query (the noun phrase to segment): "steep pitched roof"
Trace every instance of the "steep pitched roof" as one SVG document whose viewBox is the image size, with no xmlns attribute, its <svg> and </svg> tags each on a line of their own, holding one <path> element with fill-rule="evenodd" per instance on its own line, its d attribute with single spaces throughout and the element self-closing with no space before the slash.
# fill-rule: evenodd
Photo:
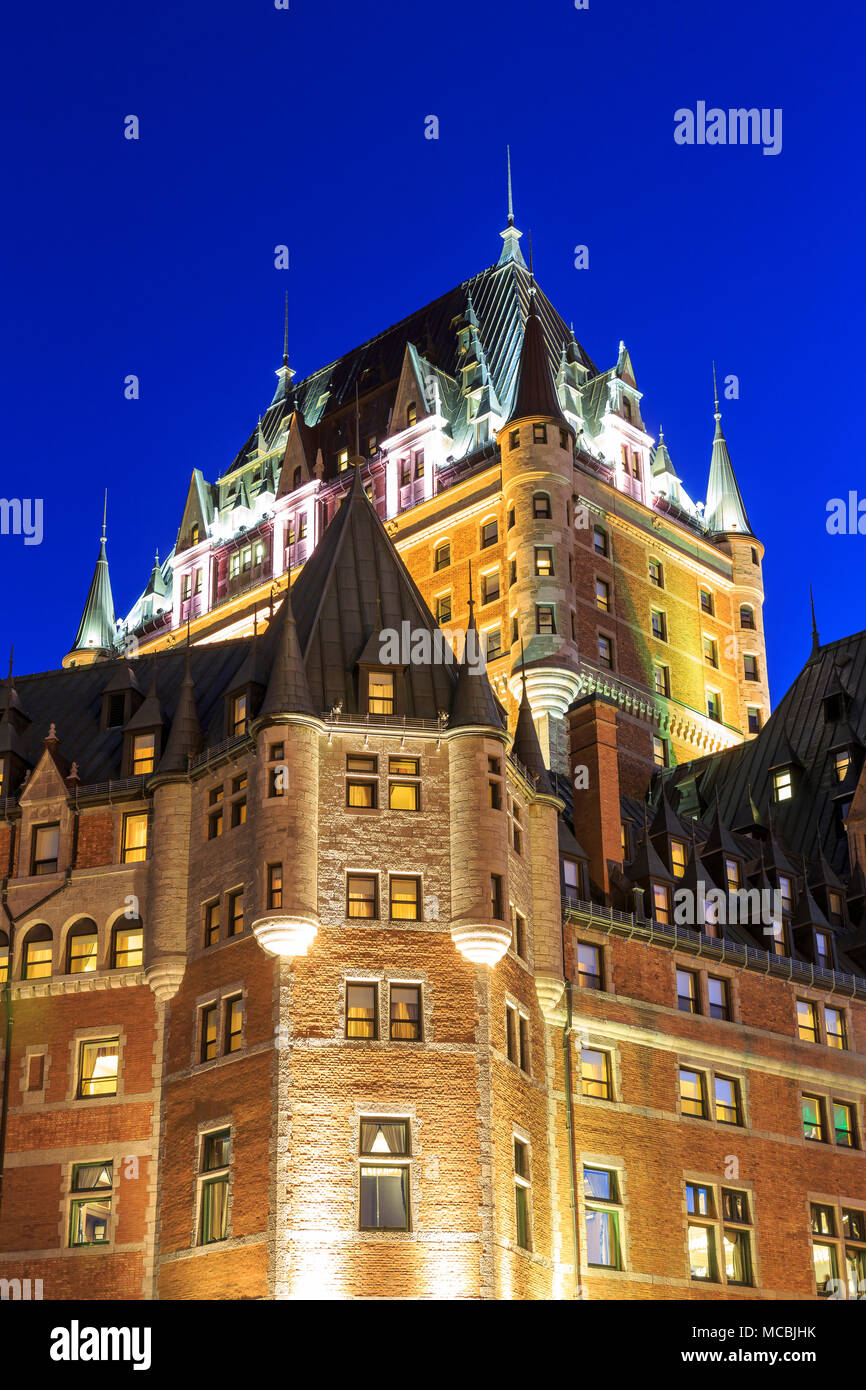
<svg viewBox="0 0 866 1390">
<path fill-rule="evenodd" d="M 537 780 L 536 785 L 538 791 L 547 792 L 552 791 L 550 777 L 544 762 L 527 694 L 526 683 L 524 678 L 521 698 L 515 730 L 512 752 L 517 759 Z"/>
<path fill-rule="evenodd" d="M 566 424 L 561 408 L 541 322 L 535 310 L 535 295 L 533 291 L 528 315 L 524 327 L 515 391 L 508 422 L 536 416 L 548 417 Z"/>
<path fill-rule="evenodd" d="M 78 631 L 70 651 L 89 650 L 112 650 L 115 637 L 115 614 L 106 553 L 106 539 L 104 533 L 100 541 L 100 550 Z"/>
<path fill-rule="evenodd" d="M 295 713 L 316 714 L 321 712 L 314 708 L 298 639 L 292 603 L 292 592 L 288 589 L 277 625 L 276 644 L 265 696 L 259 713 L 261 718 L 281 713 Z"/>
<path fill-rule="evenodd" d="M 751 528 L 737 481 L 722 428 L 718 397 L 716 392 L 715 427 L 705 511 L 705 520 L 711 531 L 723 533 L 735 532 L 751 534 Z"/>
</svg>

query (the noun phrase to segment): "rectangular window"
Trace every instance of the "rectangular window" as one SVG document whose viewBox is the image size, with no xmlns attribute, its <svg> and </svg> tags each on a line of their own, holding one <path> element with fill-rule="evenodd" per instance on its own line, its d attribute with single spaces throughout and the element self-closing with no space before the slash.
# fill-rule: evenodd
<svg viewBox="0 0 866 1390">
<path fill-rule="evenodd" d="M 586 1202 L 586 1256 L 588 1265 L 618 1269 L 622 1268 L 621 1239 L 621 1213 L 618 1208 L 619 1190 L 618 1175 L 613 1171 L 584 1167 L 584 1190 Z"/>
<path fill-rule="evenodd" d="M 690 1275 L 693 1280 L 712 1282 L 717 1281 L 714 1233 L 713 1227 L 689 1223 L 687 1230 L 690 1268 Z"/>
<path fill-rule="evenodd" d="M 713 595 L 708 589 L 701 587 L 699 591 L 700 597 L 700 608 L 705 614 L 712 615 L 714 611 Z"/>
<path fill-rule="evenodd" d="M 480 545 L 482 549 L 487 548 L 497 543 L 498 537 L 498 522 L 494 519 L 486 521 L 482 526 L 481 530 Z"/>
<path fill-rule="evenodd" d="M 450 543 L 444 542 L 436 547 L 434 553 L 434 570 L 438 571 L 450 566 Z"/>
<path fill-rule="evenodd" d="M 352 809 L 376 809 L 378 802 L 378 783 L 374 780 L 357 780 L 347 777 L 346 786 L 346 806 Z"/>
<path fill-rule="evenodd" d="M 535 572 L 537 576 L 544 577 L 551 577 L 554 573 L 554 568 L 553 549 L 550 547 L 541 547 L 535 546 Z"/>
<path fill-rule="evenodd" d="M 531 1247 L 530 1218 L 530 1198 L 531 1190 L 529 1145 L 515 1136 L 514 1141 L 515 1236 L 517 1245 L 528 1251 Z"/>
<path fill-rule="evenodd" d="M 609 549 L 607 532 L 596 525 L 593 529 L 593 545 L 595 553 L 602 556 L 608 556 Z"/>
<path fill-rule="evenodd" d="M 694 1013 L 700 1013 L 698 995 L 698 981 L 695 973 L 688 970 L 676 969 L 676 978 L 678 1008 L 680 1012 Z"/>
<path fill-rule="evenodd" d="M 649 579 L 651 583 L 660 588 L 664 587 L 663 565 L 659 561 L 651 558 L 648 562 Z"/>
<path fill-rule="evenodd" d="M 824 1012 L 826 1040 L 828 1046 L 841 1050 L 847 1050 L 848 1046 L 846 1020 L 844 1012 L 838 1009 L 825 1005 Z"/>
<path fill-rule="evenodd" d="M 705 1084 L 703 1075 L 698 1072 L 684 1068 L 679 1068 L 679 1090 L 682 1113 L 689 1116 L 701 1118 L 706 1118 Z"/>
<path fill-rule="evenodd" d="M 596 607 L 602 611 L 606 612 L 610 612 L 610 585 L 607 581 L 596 579 L 595 584 Z"/>
<path fill-rule="evenodd" d="M 854 1107 L 847 1103 L 833 1101 L 833 1114 L 835 1141 L 838 1146 L 850 1148 L 858 1148 L 855 1124 Z"/>
<path fill-rule="evenodd" d="M 721 697 L 718 692 L 708 690 L 706 693 L 707 713 L 708 718 L 716 722 L 722 722 L 722 716 Z"/>
<path fill-rule="evenodd" d="M 390 1039 L 395 1040 L 403 1040 L 420 1041 L 422 1036 L 421 997 L 421 985 L 399 985 L 393 984 L 390 989 Z"/>
<path fill-rule="evenodd" d="M 545 493 L 534 493 L 532 501 L 533 515 L 533 519 L 551 519 L 551 504 L 550 497 Z"/>
<path fill-rule="evenodd" d="M 506 1054 L 509 1061 L 517 1063 L 517 1009 L 512 1005 L 506 1003 L 505 1015 L 506 1037 Z"/>
<path fill-rule="evenodd" d="M 491 914 L 493 919 L 499 921 L 504 920 L 503 889 L 502 876 L 498 874 L 490 874 L 490 892 Z"/>
<path fill-rule="evenodd" d="M 667 697 L 670 693 L 670 685 L 669 670 L 666 666 L 654 663 L 652 668 L 653 672 L 653 686 L 656 694 Z"/>
<path fill-rule="evenodd" d="M 371 671 L 368 678 L 369 682 L 368 693 L 368 713 L 390 715 L 394 713 L 394 673 L 378 671 Z"/>
<path fill-rule="evenodd" d="M 731 1016 L 730 1009 L 728 987 L 727 981 L 720 978 L 709 976 L 707 980 L 709 1014 L 712 1018 L 729 1021 Z"/>
<path fill-rule="evenodd" d="M 380 1161 L 374 1165 L 362 1163 L 360 1167 L 359 1222 L 361 1230 L 408 1230 L 410 1221 L 409 1196 L 409 1165 L 383 1161 L 410 1154 L 408 1121 L 384 1118 L 361 1120 L 359 1150 L 362 1156 L 370 1156 Z"/>
<path fill-rule="evenodd" d="M 715 1075 L 714 1080 L 715 1115 L 717 1122 L 732 1125 L 742 1125 L 742 1119 L 739 1095 L 739 1083 L 735 1080 Z"/>
<path fill-rule="evenodd" d="M 43 875 L 56 873 L 58 864 L 60 828 L 58 824 L 37 826 L 33 832 L 33 841 L 31 875 Z"/>
<path fill-rule="evenodd" d="M 602 989 L 601 953 L 599 947 L 585 943 L 578 943 L 578 984 L 584 988 Z"/>
<path fill-rule="evenodd" d="M 201 1170 L 205 1175 L 200 1185 L 200 1208 L 199 1243 L 205 1245 L 227 1239 L 228 1229 L 227 1223 L 230 1151 L 230 1130 L 224 1130 L 204 1135 L 202 1139 L 202 1151 Z"/>
<path fill-rule="evenodd" d="M 704 662 L 714 668 L 718 667 L 718 651 L 717 642 L 712 638 L 705 635 L 702 638 L 702 646 Z"/>
<path fill-rule="evenodd" d="M 502 655 L 502 646 L 501 629 L 497 627 L 485 630 L 482 634 L 485 656 L 488 661 L 493 661 Z"/>
<path fill-rule="evenodd" d="M 119 1043 L 117 1039 L 101 1040 L 82 1042 L 80 1046 L 77 1097 L 82 1098 L 112 1096 L 117 1094 L 119 1051 Z"/>
<path fill-rule="evenodd" d="M 420 920 L 421 885 L 418 877 L 391 877 L 390 884 L 390 915 L 392 920 Z"/>
<path fill-rule="evenodd" d="M 371 920 L 378 918 L 377 903 L 377 880 L 375 876 L 369 875 L 353 875 L 347 875 L 347 918 L 366 919 Z"/>
<path fill-rule="evenodd" d="M 436 616 L 437 622 L 441 625 L 451 621 L 452 613 L 452 609 L 451 592 L 438 596 L 436 600 Z"/>
<path fill-rule="evenodd" d="M 389 758 L 389 808 L 393 810 L 420 811 L 420 759 L 400 756 Z"/>
<path fill-rule="evenodd" d="M 200 1011 L 200 1061 L 205 1062 L 217 1057 L 218 1032 L 218 1005 L 214 1003 L 204 1007 Z"/>
<path fill-rule="evenodd" d="M 749 654 L 744 654 L 744 676 L 746 680 L 755 682 L 759 680 L 759 673 L 757 656 Z"/>
<path fill-rule="evenodd" d="M 242 889 L 228 893 L 228 936 L 232 937 L 243 933 L 244 927 L 244 894 Z"/>
<path fill-rule="evenodd" d="M 556 635 L 555 610 L 553 605 L 540 605 L 536 604 L 536 633 L 543 635 Z"/>
<path fill-rule="evenodd" d="M 793 794 L 793 773 L 790 766 L 773 772 L 773 782 L 774 798 L 777 803 L 791 799 Z"/>
<path fill-rule="evenodd" d="M 230 736 L 237 737 L 246 733 L 247 725 L 247 694 L 242 694 L 231 700 Z"/>
<path fill-rule="evenodd" d="M 347 1038 L 376 1039 L 378 1034 L 377 1023 L 377 986 L 372 983 L 346 983 L 346 1021 L 345 1034 Z"/>
<path fill-rule="evenodd" d="M 519 446 L 519 429 L 514 429 L 509 432 L 509 449 L 512 450 Z"/>
<path fill-rule="evenodd" d="M 670 901 L 670 891 L 667 885 L 652 882 L 653 914 L 656 921 L 663 924 L 669 924 L 671 920 Z"/>
<path fill-rule="evenodd" d="M 242 1038 L 244 1013 L 243 1000 L 240 995 L 226 1000 L 225 1007 L 225 1022 L 224 1053 L 227 1055 L 239 1050 L 242 1045 Z"/>
<path fill-rule="evenodd" d="M 122 831 L 122 847 L 121 862 L 128 863 L 146 860 L 147 848 L 147 838 L 148 817 L 147 813 L 128 813 L 123 816 Z"/>
<path fill-rule="evenodd" d="M 496 600 L 500 597 L 500 578 L 498 569 L 481 575 L 481 596 L 482 606 Z"/>
<path fill-rule="evenodd" d="M 824 1116 L 824 1104 L 820 1097 L 804 1094 L 802 1098 L 803 1128 L 804 1138 L 809 1141 L 818 1142 L 826 1142 L 826 1136 Z"/>
<path fill-rule="evenodd" d="M 613 644 L 611 639 L 605 635 L 599 634 L 598 639 L 598 659 L 600 665 L 607 669 L 613 669 Z"/>
<path fill-rule="evenodd" d="M 211 946 L 219 940 L 220 928 L 220 901 L 216 900 L 204 905 L 204 943 L 205 947 Z"/>
<path fill-rule="evenodd" d="M 526 959 L 526 926 L 525 919 L 521 913 L 515 911 L 514 918 L 514 948 L 518 957 L 522 959 Z"/>
<path fill-rule="evenodd" d="M 747 724 L 748 732 L 754 735 L 760 732 L 762 725 L 762 711 L 756 707 L 747 707 Z"/>
<path fill-rule="evenodd" d="M 606 1100 L 612 1100 L 611 1067 L 610 1055 L 606 1052 L 590 1048 L 583 1048 L 581 1052 L 581 1076 L 582 1092 L 584 1096 Z"/>
<path fill-rule="evenodd" d="M 114 946 L 113 967 L 119 969 L 143 965 L 143 930 L 139 928 L 116 928 L 114 936 Z"/>
<path fill-rule="evenodd" d="M 148 774 L 154 770 L 155 762 L 155 733 L 146 733 L 133 736 L 132 751 L 132 775 Z"/>
<path fill-rule="evenodd" d="M 817 1010 L 814 1003 L 806 1000 L 798 999 L 796 1003 L 798 1034 L 799 1039 L 815 1043 L 819 1041 Z"/>
<path fill-rule="evenodd" d="M 674 876 L 678 878 L 684 876 L 686 867 L 686 847 L 685 842 L 675 839 L 671 839 L 671 865 Z"/>
<path fill-rule="evenodd" d="M 283 909 L 283 872 L 281 863 L 267 865 L 267 906 L 270 911 Z"/>
<path fill-rule="evenodd" d="M 104 1163 L 74 1164 L 72 1168 L 71 1190 L 73 1194 L 70 1205 L 69 1247 L 109 1244 L 109 1239 L 113 1178 L 113 1164 L 109 1161 Z"/>
<path fill-rule="evenodd" d="M 820 967 L 827 970 L 833 970 L 833 962 L 831 940 L 827 934 L 815 931 L 815 963 Z"/>
<path fill-rule="evenodd" d="M 653 638 L 663 641 L 667 641 L 667 633 L 666 616 L 664 612 L 660 610 L 651 610 L 651 625 Z"/>
<path fill-rule="evenodd" d="M 546 443 L 547 436 L 546 429 L 546 424 L 535 422 L 533 425 L 533 443 Z"/>
</svg>

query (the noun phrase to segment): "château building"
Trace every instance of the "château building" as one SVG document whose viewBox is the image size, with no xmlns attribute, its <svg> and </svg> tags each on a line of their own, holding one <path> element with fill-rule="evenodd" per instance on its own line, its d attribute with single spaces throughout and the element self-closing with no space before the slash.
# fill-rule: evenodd
<svg viewBox="0 0 866 1390">
<path fill-rule="evenodd" d="M 498 264 L 297 384 L 285 351 L 274 400 L 230 467 L 212 484 L 194 472 L 176 543 L 126 617 L 115 621 L 105 534 L 79 631 L 61 669 L 0 682 L 0 977 L 6 1025 L 0 1103 L 0 1281 L 42 1280 L 45 1298 L 811 1299 L 866 1290 L 866 877 L 864 634 L 820 646 L 771 716 L 764 653 L 760 540 L 752 532 L 716 409 L 706 504 L 689 499 L 662 438 L 653 447 L 627 349 L 602 373 L 533 280 L 510 213 Z"/>
</svg>

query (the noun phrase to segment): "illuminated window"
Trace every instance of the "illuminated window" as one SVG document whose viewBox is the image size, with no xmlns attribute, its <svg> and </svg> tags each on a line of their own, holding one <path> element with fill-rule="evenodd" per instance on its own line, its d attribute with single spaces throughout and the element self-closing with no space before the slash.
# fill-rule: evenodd
<svg viewBox="0 0 866 1390">
<path fill-rule="evenodd" d="M 779 875 L 778 880 L 778 887 L 782 906 L 782 910 L 785 915 L 789 915 L 792 911 L 793 905 L 792 883 L 790 878 L 783 875 Z"/>
<path fill-rule="evenodd" d="M 536 633 L 544 635 L 555 635 L 556 631 L 555 610 L 553 605 L 536 605 Z"/>
<path fill-rule="evenodd" d="M 148 813 L 136 813 L 126 813 L 123 818 L 122 829 L 122 843 L 121 862 L 127 863 L 144 861 L 147 856 L 148 826 Z"/>
<path fill-rule="evenodd" d="M 815 945 L 815 964 L 826 970 L 833 970 L 833 957 L 831 939 L 827 933 L 816 931 L 814 935 Z"/>
<path fill-rule="evenodd" d="M 653 748 L 653 761 L 655 766 L 660 767 L 667 767 L 669 759 L 668 756 L 668 743 L 665 738 L 654 735 L 652 740 Z"/>
<path fill-rule="evenodd" d="M 586 943 L 578 943 L 578 985 L 587 988 L 602 989 L 601 951 L 599 947 Z"/>
<path fill-rule="evenodd" d="M 482 605 L 486 604 L 498 599 L 500 595 L 500 578 L 498 569 L 481 575 L 481 599 Z"/>
<path fill-rule="evenodd" d="M 32 875 L 45 875 L 57 872 L 58 865 L 60 824 L 51 824 L 35 827 L 33 831 L 33 841 L 31 871 Z"/>
<path fill-rule="evenodd" d="M 378 915 L 377 908 L 377 881 L 375 876 L 349 874 L 347 878 L 347 918 L 376 919 Z"/>
<path fill-rule="evenodd" d="M 393 673 L 377 671 L 370 671 L 369 679 L 368 712 L 372 714 L 391 715 L 394 711 L 394 677 Z"/>
<path fill-rule="evenodd" d="M 233 828 L 246 823 L 247 801 L 246 796 L 247 778 L 245 774 L 232 778 L 231 823 Z"/>
<path fill-rule="evenodd" d="M 725 858 L 725 869 L 727 888 L 729 892 L 734 892 L 740 887 L 741 881 L 741 866 L 738 860 L 731 858 Z"/>
<path fill-rule="evenodd" d="M 221 1241 L 228 1237 L 228 1207 L 230 1151 L 230 1130 L 226 1129 L 202 1135 L 201 1162 L 199 1184 L 199 1244 L 205 1245 Z"/>
<path fill-rule="evenodd" d="M 720 978 L 709 976 L 707 980 L 708 1004 L 710 1017 L 721 1020 L 730 1020 L 731 1016 L 727 981 Z"/>
<path fill-rule="evenodd" d="M 677 968 L 676 973 L 677 999 L 678 1007 L 680 1012 L 695 1013 L 700 1013 L 698 995 L 698 984 L 697 977 L 694 972 Z"/>
<path fill-rule="evenodd" d="M 208 839 L 218 838 L 223 832 L 223 814 L 222 805 L 224 794 L 222 786 L 210 789 L 209 796 L 208 825 Z"/>
<path fill-rule="evenodd" d="M 531 1250 L 531 1184 L 530 1151 L 528 1143 L 515 1136 L 513 1142 L 513 1156 L 515 1203 L 515 1237 L 518 1247 Z"/>
<path fill-rule="evenodd" d="M 434 554 L 434 570 L 438 571 L 450 565 L 450 543 L 444 542 L 436 547 Z"/>
<path fill-rule="evenodd" d="M 583 1048 L 581 1052 L 581 1082 L 583 1096 L 606 1100 L 613 1099 L 611 1076 L 611 1059 L 607 1052 L 591 1048 Z"/>
<path fill-rule="evenodd" d="M 205 905 L 204 910 L 204 943 L 206 947 L 214 944 L 219 940 L 220 924 L 220 901 L 216 900 Z"/>
<path fill-rule="evenodd" d="M 192 547 L 199 542 L 200 536 L 200 527 L 196 522 L 191 529 L 190 539 Z"/>
<path fill-rule="evenodd" d="M 337 456 L 338 471 L 342 472 L 347 470 L 349 466 L 348 448 L 344 448 L 338 451 Z"/>
<path fill-rule="evenodd" d="M 595 584 L 596 607 L 602 611 L 610 612 L 610 585 L 607 581 L 596 579 Z"/>
<path fill-rule="evenodd" d="M 283 876 L 281 863 L 272 863 L 267 866 L 267 904 L 268 910 L 281 910 L 283 905 Z"/>
<path fill-rule="evenodd" d="M 98 937 L 95 925 L 91 922 L 72 929 L 67 940 L 67 952 L 66 973 L 72 974 L 96 972 L 98 965 Z"/>
<path fill-rule="evenodd" d="M 534 519 L 550 519 L 552 514 L 551 509 L 551 501 L 549 495 L 545 493 L 538 492 L 533 494 L 532 503 L 532 511 Z"/>
<path fill-rule="evenodd" d="M 228 936 L 232 937 L 243 933 L 244 927 L 244 896 L 243 889 L 239 889 L 228 894 L 227 902 L 228 908 L 227 916 Z"/>
<path fill-rule="evenodd" d="M 452 612 L 451 592 L 438 596 L 436 600 L 436 620 L 440 625 L 451 622 Z"/>
<path fill-rule="evenodd" d="M 815 1043 L 819 1041 L 817 1010 L 814 1003 L 801 999 L 796 1000 L 798 1035 L 799 1039 Z"/>
<path fill-rule="evenodd" d="M 132 775 L 148 774 L 154 770 L 155 762 L 155 733 L 146 733 L 134 736 L 132 748 Z"/>
<path fill-rule="evenodd" d="M 9 944 L 8 935 L 5 931 L 0 931 L 0 984 L 7 982 L 9 971 Z"/>
<path fill-rule="evenodd" d="M 88 1098 L 117 1095 L 119 1044 L 117 1038 L 82 1042 L 80 1046 L 77 1093 L 78 1098 Z"/>
<path fill-rule="evenodd" d="M 658 560 L 650 558 L 648 562 L 648 570 L 650 582 L 660 588 L 664 588 L 664 577 L 663 566 Z"/>
<path fill-rule="evenodd" d="M 742 1125 L 742 1120 L 738 1081 L 716 1075 L 714 1079 L 715 1118 L 720 1123 L 732 1125 Z"/>
<path fill-rule="evenodd" d="M 214 1003 L 200 1009 L 200 1061 L 204 1062 L 216 1058 L 217 1054 L 218 1030 L 218 1005 Z"/>
<path fill-rule="evenodd" d="M 367 445 L 367 451 L 368 457 L 374 457 L 378 448 L 377 435 L 372 435 L 368 438 Z"/>
<path fill-rule="evenodd" d="M 242 1045 L 242 1038 L 244 1013 L 243 1000 L 241 996 L 236 996 L 225 1000 L 225 1018 L 224 1053 L 227 1055 L 239 1050 Z"/>
<path fill-rule="evenodd" d="M 622 1268 L 622 1213 L 619 1203 L 619 1175 L 613 1171 L 584 1166 L 584 1181 L 586 1240 L 586 1257 L 588 1265 L 618 1269 Z"/>
<path fill-rule="evenodd" d="M 376 1159 L 374 1164 L 360 1162 L 359 1224 L 361 1230 L 408 1230 L 410 1225 L 409 1179 L 410 1169 L 407 1163 L 394 1161 L 410 1155 L 409 1121 L 390 1117 L 378 1119 L 362 1119 L 360 1123 L 359 1155 Z"/>
<path fill-rule="evenodd" d="M 191 595 L 191 573 L 186 573 L 182 579 L 182 587 L 181 596 L 184 601 L 188 600 Z"/>
<path fill-rule="evenodd" d="M 833 1118 L 835 1141 L 838 1146 L 852 1148 L 858 1147 L 855 1125 L 854 1108 L 851 1104 L 833 1101 Z"/>
<path fill-rule="evenodd" d="M 143 963 L 143 929 L 139 919 L 135 919 L 129 926 L 118 925 L 114 927 L 112 943 L 112 968 L 140 967 Z"/>
<path fill-rule="evenodd" d="M 69 1247 L 78 1247 L 110 1243 L 110 1229 L 113 1177 L 113 1165 L 111 1161 L 72 1165 L 69 1237 Z"/>
<path fill-rule="evenodd" d="M 679 1068 L 679 1092 L 682 1111 L 683 1115 L 701 1118 L 706 1118 L 705 1080 L 702 1074 L 691 1069 Z"/>
<path fill-rule="evenodd" d="M 826 1041 L 828 1046 L 841 1050 L 847 1050 L 848 1044 L 846 1018 L 843 1011 L 826 1005 L 824 1011 Z"/>
<path fill-rule="evenodd" d="M 246 693 L 234 697 L 231 703 L 230 736 L 236 737 L 245 734 L 247 730 L 247 711 L 248 705 Z"/>
<path fill-rule="evenodd" d="M 390 1014 L 389 1023 L 391 1040 L 405 1040 L 420 1041 L 422 1036 L 421 1019 L 421 985 L 400 985 L 392 984 L 390 990 Z"/>
<path fill-rule="evenodd" d="M 714 611 L 714 607 L 713 596 L 710 590 L 701 587 L 699 591 L 700 599 L 700 608 L 705 614 L 712 615 Z"/>
<path fill-rule="evenodd" d="M 820 1097 L 804 1094 L 802 1098 L 803 1130 L 804 1138 L 809 1141 L 818 1142 L 827 1142 L 824 1112 L 824 1103 Z"/>
<path fill-rule="evenodd" d="M 811 1230 L 813 1237 L 813 1255 L 817 1292 L 821 1295 L 832 1295 L 854 1299 L 861 1298 L 866 1284 L 866 1210 L 812 1203 L 811 1208 Z M 840 1270 L 844 1275 L 844 1284 L 840 1278 Z"/>
<path fill-rule="evenodd" d="M 414 877 L 402 876 L 395 876 L 390 879 L 390 915 L 392 920 L 420 920 L 420 880 Z"/>
<path fill-rule="evenodd" d="M 356 1038 L 372 1040 L 377 1038 L 377 986 L 373 983 L 353 983 L 346 984 L 346 1013 L 345 1036 L 349 1038 Z"/>
<path fill-rule="evenodd" d="M 27 980 L 48 978 L 52 975 L 53 961 L 53 938 L 50 928 L 44 924 L 31 929 L 25 939 L 23 962 L 23 978 Z"/>
<path fill-rule="evenodd" d="M 415 425 L 417 421 L 417 405 L 415 401 L 408 403 L 407 410 L 407 427 Z"/>
<path fill-rule="evenodd" d="M 538 577 L 551 577 L 554 573 L 553 549 L 550 547 L 535 547 L 535 572 Z"/>
<path fill-rule="evenodd" d="M 693 1280 L 747 1286 L 753 1283 L 752 1260 L 752 1240 L 749 1193 L 721 1187 L 720 1195 L 715 1187 L 686 1183 L 686 1204 L 688 1216 L 693 1219 L 687 1222 L 690 1275 Z"/>
<path fill-rule="evenodd" d="M 378 782 L 376 772 L 377 763 L 375 758 L 358 757 L 348 756 L 347 761 L 347 771 L 351 774 L 357 772 L 368 773 L 372 775 L 361 778 L 351 775 L 347 776 L 346 785 L 346 806 L 355 809 L 376 809 L 378 802 Z"/>
<path fill-rule="evenodd" d="M 675 877 L 683 877 L 686 867 L 686 846 L 684 842 L 676 839 L 671 839 L 671 863 L 672 871 Z"/>
<path fill-rule="evenodd" d="M 389 810 L 420 811 L 420 761 L 416 758 L 398 756 L 389 758 Z"/>
<path fill-rule="evenodd" d="M 834 773 L 836 782 L 843 782 L 847 776 L 851 766 L 851 757 L 850 750 L 846 748 L 835 751 L 834 760 Z"/>
<path fill-rule="evenodd" d="M 670 904 L 670 891 L 668 885 L 652 882 L 653 915 L 656 921 L 663 924 L 669 924 L 671 919 Z"/>
<path fill-rule="evenodd" d="M 485 522 L 481 528 L 481 535 L 480 544 L 482 549 L 487 548 L 497 543 L 498 537 L 498 522 L 494 519 Z"/>
</svg>

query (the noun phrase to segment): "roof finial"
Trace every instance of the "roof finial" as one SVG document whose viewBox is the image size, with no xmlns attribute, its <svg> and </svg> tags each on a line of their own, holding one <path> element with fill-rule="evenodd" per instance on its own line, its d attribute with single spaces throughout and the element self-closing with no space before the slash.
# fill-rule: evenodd
<svg viewBox="0 0 866 1390">
<path fill-rule="evenodd" d="M 532 242 L 532 236 L 531 229 L 528 229 L 528 236 L 529 263 L 530 279 L 530 294 L 535 295 L 535 287 L 533 263 Z"/>
<path fill-rule="evenodd" d="M 469 621 L 471 624 L 474 619 L 474 603 L 472 581 L 471 560 L 469 563 L 469 597 L 468 601 L 469 611 Z"/>
<path fill-rule="evenodd" d="M 8 679 L 11 680 L 13 671 L 14 644 L 10 644 L 9 666 L 8 675 Z"/>
<path fill-rule="evenodd" d="M 188 650 L 190 646 L 190 617 L 188 614 L 186 625 L 186 646 Z"/>
<path fill-rule="evenodd" d="M 713 360 L 714 397 L 715 399 L 715 413 L 714 417 L 718 422 L 721 418 L 721 415 L 719 407 L 719 401 L 717 385 L 715 362 Z"/>
<path fill-rule="evenodd" d="M 809 586 L 811 611 L 812 631 L 812 657 L 816 656 L 820 648 L 820 639 L 816 624 L 816 618 L 813 592 L 811 582 Z"/>
<path fill-rule="evenodd" d="M 284 331 L 284 343 L 283 364 L 284 368 L 288 366 L 288 289 L 285 296 Z"/>
<path fill-rule="evenodd" d="M 521 656 L 521 669 L 522 691 L 522 697 L 527 699 L 526 686 L 525 661 L 525 652 L 523 639 L 521 634 L 520 642 Z"/>
<path fill-rule="evenodd" d="M 107 506 L 107 487 L 104 494 L 104 504 L 102 530 L 102 540 L 105 540 L 106 536 Z"/>
<path fill-rule="evenodd" d="M 356 459 L 360 459 L 360 416 L 359 401 L 358 384 L 356 379 L 355 386 L 355 449 Z"/>
<path fill-rule="evenodd" d="M 511 228 L 514 224 L 514 220 L 512 190 L 512 182 L 510 152 L 510 145 L 507 145 L 507 183 L 508 205 L 508 224 Z"/>
</svg>

